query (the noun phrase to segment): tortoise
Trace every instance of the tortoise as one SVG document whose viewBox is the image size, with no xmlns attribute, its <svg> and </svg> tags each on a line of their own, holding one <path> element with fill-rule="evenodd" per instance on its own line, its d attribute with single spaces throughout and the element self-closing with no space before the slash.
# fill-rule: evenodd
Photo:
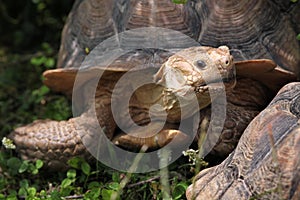
<svg viewBox="0 0 300 200">
<path fill-rule="evenodd" d="M 188 199 L 249 199 L 252 197 L 254 199 L 300 199 L 300 186 L 299 182 L 300 172 L 300 159 L 299 155 L 300 147 L 300 126 L 299 122 L 300 116 L 300 83 L 294 82 L 283 87 L 272 101 L 249 125 L 242 136 L 234 152 L 229 156 L 219 165 L 201 171 L 195 178 L 195 185 L 191 185 L 187 190 L 187 195 Z"/>
<path fill-rule="evenodd" d="M 300 32 L 298 10 L 300 6 L 299 2 L 262 0 L 250 1 L 243 0 L 237 1 L 189 1 L 184 5 L 176 5 L 168 0 L 156 1 L 152 0 L 136 1 L 104 1 L 88 0 L 82 1 L 76 0 L 70 13 L 62 34 L 62 39 L 58 61 L 58 69 L 45 72 L 45 84 L 55 90 L 70 94 L 72 90 L 76 72 L 89 51 L 96 47 L 100 42 L 125 30 L 132 30 L 142 27 L 161 27 L 178 31 L 189 36 L 203 46 L 209 46 L 218 47 L 224 45 L 228 46 L 233 57 L 236 62 L 237 74 L 237 83 L 233 90 L 229 85 L 226 92 L 228 104 L 227 116 L 221 136 L 217 144 L 212 150 L 212 154 L 226 157 L 234 148 L 244 130 L 250 122 L 270 101 L 282 85 L 295 79 L 294 75 L 299 77 L 300 51 L 299 43 L 296 39 L 296 32 Z M 42 158 L 53 168 L 58 168 L 70 157 L 77 155 L 88 156 L 84 146 L 82 145 L 79 130 L 74 127 L 77 118 L 73 118 L 67 121 L 37 121 L 27 126 L 16 129 L 11 136 L 15 141 L 23 158 L 31 159 Z M 116 144 L 131 148 L 139 147 L 144 144 L 127 138 L 123 135 L 116 135 L 110 125 L 104 125 L 112 133 L 107 134 Z M 120 58 L 121 63 L 137 66 L 143 62 L 143 58 L 148 56 L 155 61 L 156 51 L 146 51 L 141 49 L 136 59 L 130 60 L 131 56 Z M 147 143 L 150 148 L 157 148 L 157 142 L 163 141 L 161 147 L 175 137 L 172 133 L 170 137 L 155 139 L 155 136 L 149 139 L 156 144 Z M 176 47 L 187 48 L 181 38 L 175 38 L 169 37 L 167 41 L 176 41 Z M 102 77 L 107 79 L 102 84 L 109 84 L 113 82 L 111 76 L 117 76 L 115 72 L 111 73 L 106 72 Z M 201 110 L 201 116 L 210 117 L 210 110 L 209 106 Z M 158 72 L 158 68 L 144 67 L 142 71 L 152 70 L 152 74 Z M 165 56 L 159 53 L 162 58 L 157 62 L 161 64 L 167 62 Z M 85 113 L 81 117 L 87 117 L 85 121 L 96 120 Z M 178 134 L 183 139 L 178 139 L 179 143 L 187 139 L 186 135 Z M 96 98 L 96 102 L 104 102 L 104 98 Z M 115 62 L 113 66 L 120 64 L 120 62 Z M 139 34 L 135 39 L 139 42 Z M 100 124 L 104 122 L 98 117 Z M 111 118 L 110 114 L 104 118 Z M 87 73 L 88 78 L 92 73 Z"/>
<path fill-rule="evenodd" d="M 156 149 L 164 146 L 174 139 L 174 145 L 178 146 L 186 140 L 188 136 L 178 129 L 178 123 L 182 120 L 193 116 L 196 112 L 210 104 L 213 99 L 212 93 L 220 93 L 223 88 L 217 82 L 224 82 L 226 89 L 230 89 L 235 83 L 235 64 L 227 46 L 215 48 L 202 46 L 183 49 L 172 56 L 158 69 L 144 66 L 138 71 L 128 72 L 129 63 L 124 60 L 122 65 L 114 64 L 108 67 L 94 66 L 82 72 L 80 79 L 80 85 L 76 87 L 84 97 L 83 102 L 84 109 L 80 116 L 64 121 L 38 120 L 26 126 L 16 129 L 11 136 L 17 145 L 24 159 L 43 159 L 52 168 L 58 168 L 62 165 L 71 157 L 82 154 L 86 155 L 86 151 L 81 141 L 86 139 L 90 143 L 102 133 L 97 126 L 103 127 L 103 132 L 107 138 L 112 139 L 115 144 L 132 150 L 141 148 L 145 145 L 150 149 Z M 55 79 L 54 89 L 61 88 L 66 89 L 76 81 L 77 69 L 56 69 L 44 72 L 45 84 L 52 83 Z M 270 60 L 248 61 L 267 66 L 263 68 L 281 81 L 286 82 L 294 75 L 277 70 Z M 113 94 L 121 97 L 114 100 L 121 105 L 126 92 L 131 96 L 128 113 L 126 107 L 119 107 L 118 116 L 112 115 Z M 98 83 L 94 99 L 90 90 L 95 89 L 89 83 L 95 75 L 97 70 L 104 72 Z M 153 83 L 143 85 L 135 89 L 134 85 L 140 81 L 139 76 L 143 79 L 147 78 L 148 73 L 155 79 Z M 128 131 L 126 135 L 116 128 L 116 121 L 118 117 L 122 120 L 120 126 L 126 126 Z M 157 129 L 164 117 L 162 112 L 166 113 L 166 123 L 162 130 Z M 119 84 L 121 77 L 126 75 L 126 81 Z M 216 76 L 215 71 L 220 71 L 220 77 Z M 152 105 L 160 105 L 158 106 L 150 111 Z M 249 62 L 241 62 L 243 67 Z M 134 127 L 135 123 L 142 127 Z M 149 112 L 156 117 L 151 117 Z M 272 63 L 270 67 L 266 64 Z M 242 71 L 247 74 L 247 70 Z M 152 119 L 153 123 L 149 125 Z"/>
</svg>

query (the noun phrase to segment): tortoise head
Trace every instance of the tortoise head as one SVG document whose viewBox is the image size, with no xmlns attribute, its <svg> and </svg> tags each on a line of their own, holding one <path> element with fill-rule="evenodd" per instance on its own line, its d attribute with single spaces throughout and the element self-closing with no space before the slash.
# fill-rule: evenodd
<svg viewBox="0 0 300 200">
<path fill-rule="evenodd" d="M 191 94 L 196 95 L 199 102 L 200 109 L 210 104 L 211 101 L 210 92 L 215 91 L 217 92 L 221 87 L 225 85 L 225 88 L 230 88 L 234 86 L 235 80 L 235 68 L 233 58 L 230 54 L 229 50 L 227 46 L 221 46 L 218 48 L 201 46 L 197 47 L 192 47 L 181 51 L 170 57 L 163 65 L 154 77 L 156 83 L 163 85 L 166 89 L 164 89 L 184 99 L 189 99 Z"/>
</svg>

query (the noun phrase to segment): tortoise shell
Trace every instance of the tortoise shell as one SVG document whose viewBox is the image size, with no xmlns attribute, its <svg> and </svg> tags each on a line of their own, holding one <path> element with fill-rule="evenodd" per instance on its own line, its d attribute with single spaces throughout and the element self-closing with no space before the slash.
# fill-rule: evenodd
<svg viewBox="0 0 300 200">
<path fill-rule="evenodd" d="M 71 93 L 76 75 L 78 69 L 87 55 L 91 51 L 100 43 L 113 36 L 120 39 L 138 42 L 144 38 L 136 32 L 125 38 L 118 35 L 124 31 L 144 27 L 161 27 L 179 31 L 202 45 L 217 47 L 226 44 L 231 50 L 235 61 L 251 60 L 260 58 L 273 60 L 278 66 L 273 63 L 256 65 L 257 60 L 248 65 L 241 63 L 242 67 L 238 69 L 238 73 L 256 78 L 259 73 L 259 81 L 264 81 L 268 87 L 274 88 L 272 79 L 265 80 L 266 71 L 270 71 L 271 68 L 284 69 L 279 73 L 293 72 L 299 77 L 300 53 L 300 45 L 296 38 L 296 33 L 300 32 L 300 27 L 298 23 L 300 16 L 297 11 L 300 7 L 300 3 L 294 3 L 287 1 L 256 0 L 250 2 L 245 0 L 237 1 L 190 1 L 186 4 L 175 4 L 168 0 L 156 1 L 152 0 L 134 1 L 124 1 L 120 0 L 112 1 L 88 0 L 84 1 L 76 1 L 70 13 L 62 34 L 62 38 L 57 67 L 64 69 L 47 71 L 44 73 L 45 79 L 45 84 L 54 90 Z M 122 57 L 118 59 L 108 69 L 114 71 L 127 71 L 134 66 L 146 66 L 142 63 L 152 62 L 154 66 L 160 66 L 170 54 L 165 55 L 161 52 L 149 51 L 143 49 L 129 59 Z M 181 48 L 185 48 L 185 41 L 181 38 L 168 33 L 163 39 L 171 41 Z M 158 55 L 163 58 L 158 60 L 152 59 Z M 89 79 L 94 74 L 90 73 L 85 79 Z M 101 69 L 107 66 L 97 66 Z M 277 84 L 282 87 L 282 81 Z M 275 85 L 276 91 L 280 88 Z M 254 69 L 245 69 L 250 67 Z"/>
<path fill-rule="evenodd" d="M 279 65 L 285 69 L 294 72 L 299 76 L 300 72 L 299 68 L 300 62 L 300 45 L 296 38 L 297 34 L 300 30 L 299 22 L 300 18 L 299 12 L 300 6 L 300 2 L 294 3 L 290 1 L 282 0 L 255 0 L 251 1 L 243 0 L 226 1 L 210 0 L 205 0 L 201 1 L 191 0 L 184 4 L 175 4 L 168 0 L 155 1 L 155 0 L 130 1 L 118 0 L 112 1 L 90 0 L 81 1 L 77 0 L 74 4 L 72 11 L 70 13 L 62 34 L 62 40 L 59 55 L 58 64 L 58 68 L 78 68 L 83 60 L 86 56 L 88 51 L 90 51 L 101 42 L 110 37 L 127 30 L 144 27 L 162 27 L 182 32 L 196 41 L 201 45 L 216 47 L 223 45 L 228 46 L 231 50 L 235 60 L 247 60 L 261 58 L 274 60 Z M 181 43 L 181 38 L 170 38 L 176 43 Z M 135 41 L 139 41 L 139 36 L 134 34 Z"/>
</svg>

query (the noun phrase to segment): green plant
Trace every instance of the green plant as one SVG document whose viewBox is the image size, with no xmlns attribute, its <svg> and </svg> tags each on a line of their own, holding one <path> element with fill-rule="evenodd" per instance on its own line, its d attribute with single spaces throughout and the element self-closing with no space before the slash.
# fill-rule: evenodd
<svg viewBox="0 0 300 200">
<path fill-rule="evenodd" d="M 4 172 L 0 177 L 0 199 L 5 197 L 7 199 L 16 199 L 19 197 L 24 197 L 27 199 L 31 199 L 36 196 L 37 192 L 37 188 L 36 184 L 30 184 L 31 182 L 27 177 L 30 175 L 37 177 L 38 174 L 44 163 L 40 160 L 36 160 L 35 162 L 23 161 L 16 157 L 11 156 L 3 152 L 0 152 L 0 168 Z"/>
<path fill-rule="evenodd" d="M 178 4 L 186 4 L 188 0 L 172 0 L 173 3 Z"/>
</svg>

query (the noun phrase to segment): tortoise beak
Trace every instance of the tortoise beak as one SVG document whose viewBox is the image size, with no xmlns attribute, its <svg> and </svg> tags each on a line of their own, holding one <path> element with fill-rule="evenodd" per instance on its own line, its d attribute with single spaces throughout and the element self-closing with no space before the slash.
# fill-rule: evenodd
<svg viewBox="0 0 300 200">
<path fill-rule="evenodd" d="M 224 75 L 222 78 L 223 83 L 227 85 L 229 88 L 233 88 L 235 86 L 236 82 L 236 69 L 234 64 L 231 69 L 225 74 Z"/>
</svg>

